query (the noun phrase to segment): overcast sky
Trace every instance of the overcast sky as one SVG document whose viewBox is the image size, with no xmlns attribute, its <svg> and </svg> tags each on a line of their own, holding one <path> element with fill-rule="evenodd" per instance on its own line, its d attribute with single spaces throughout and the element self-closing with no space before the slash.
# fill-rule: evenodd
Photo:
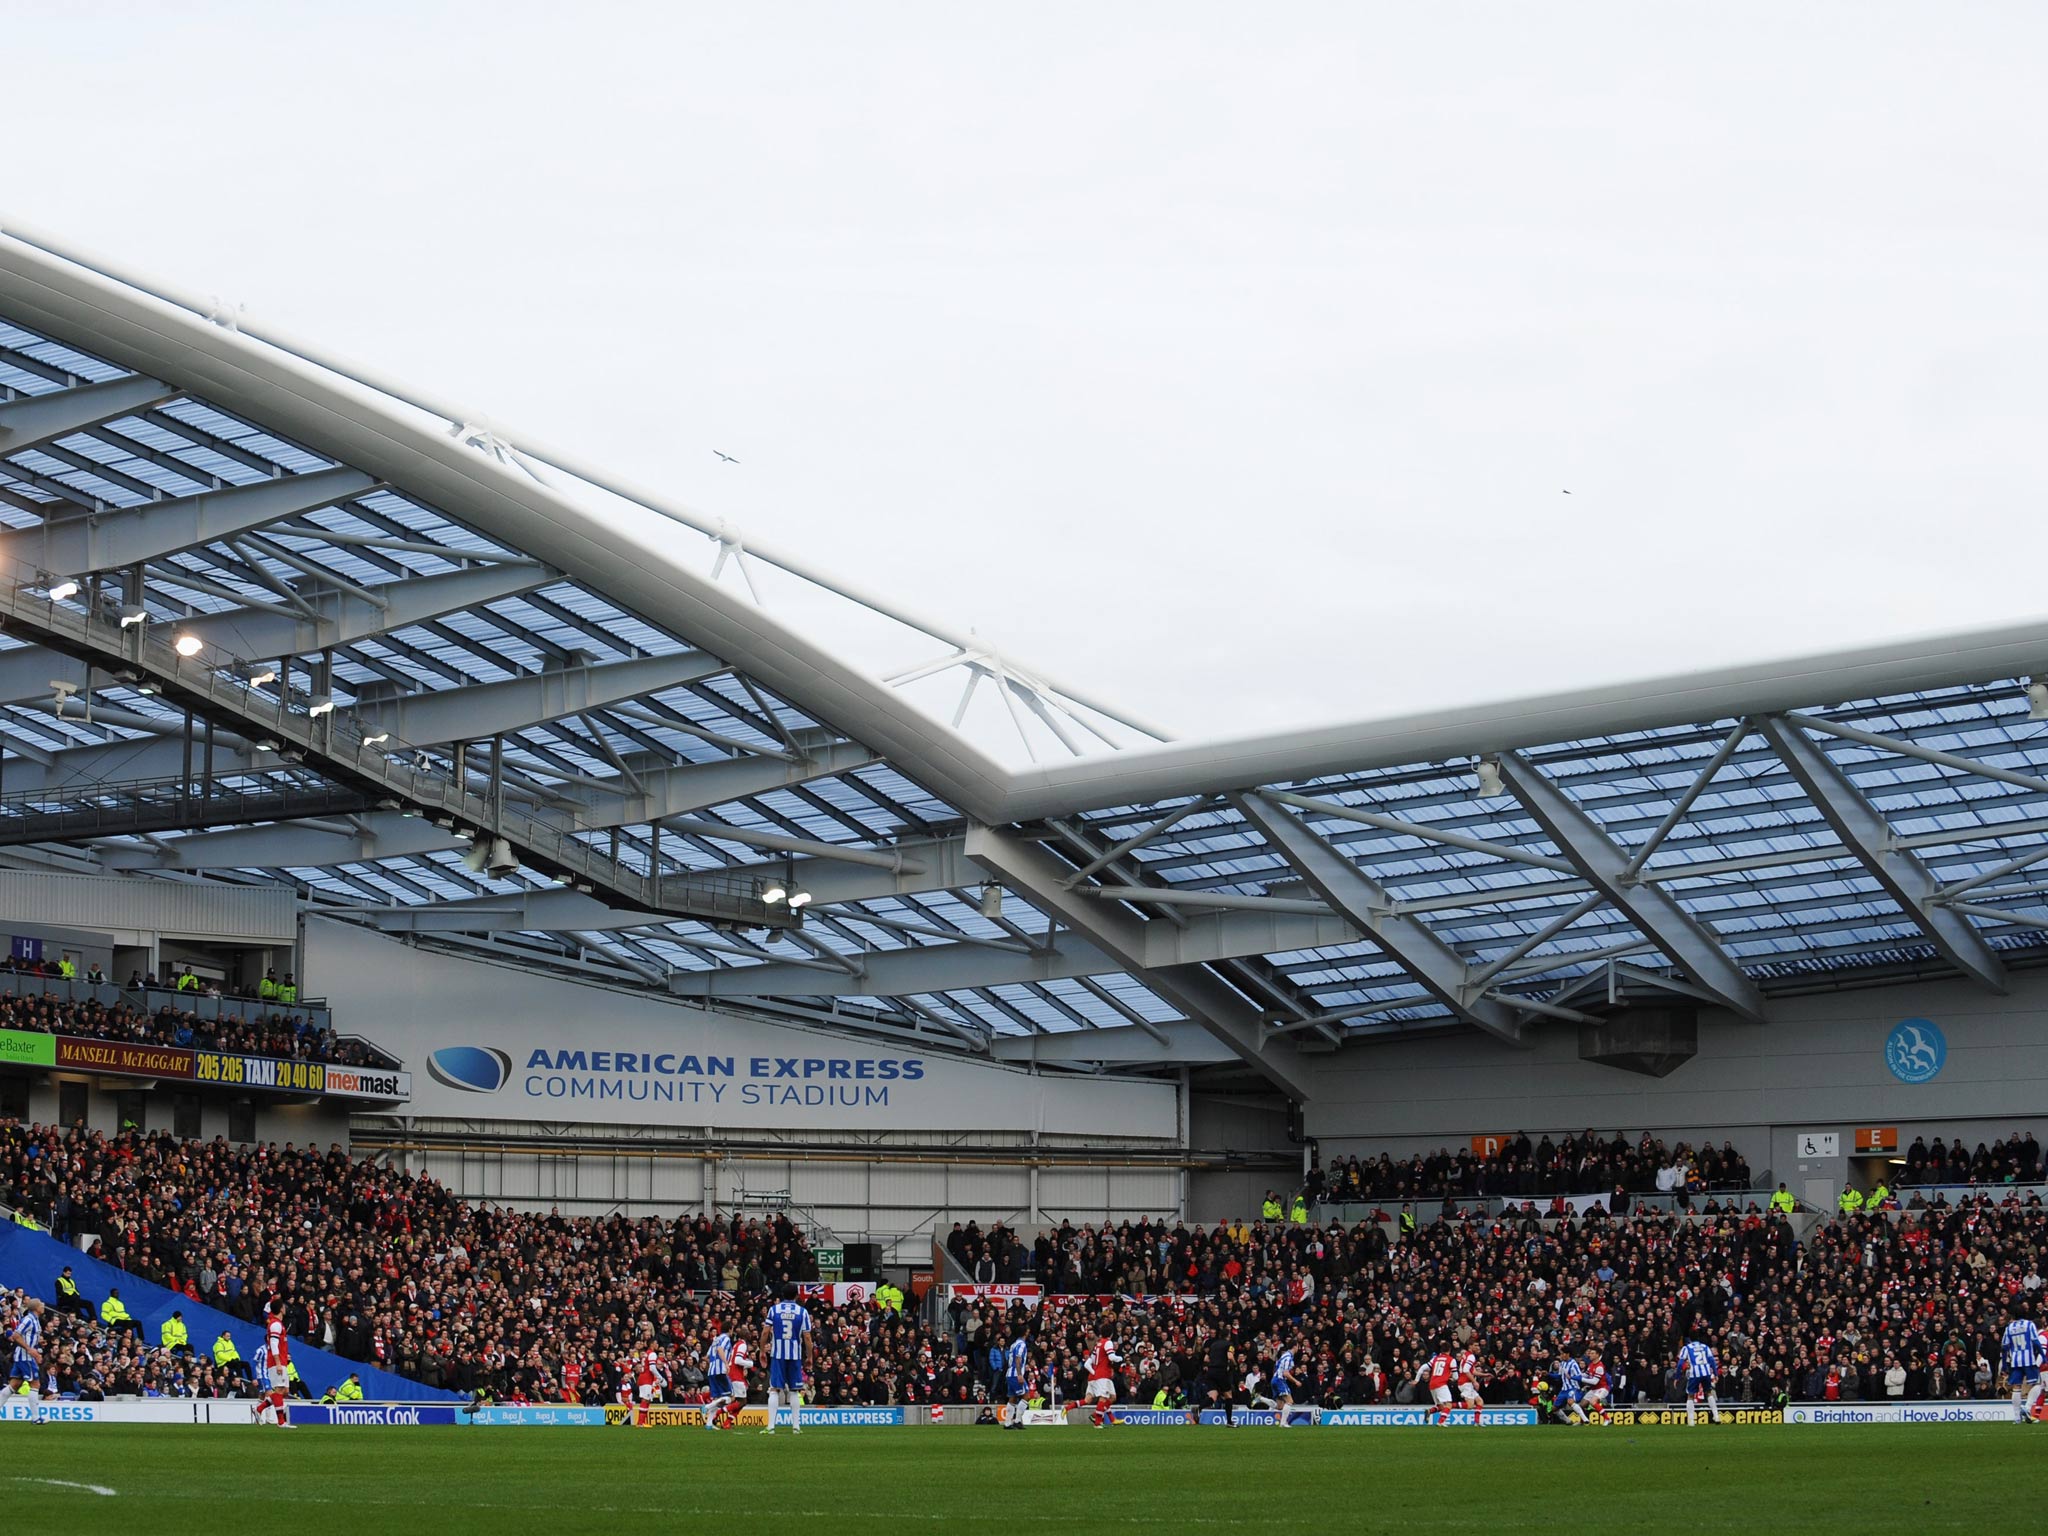
<svg viewBox="0 0 2048 1536">
<path fill-rule="evenodd" d="M 1052 5 L 154 4 L 27 0 L 8 7 L 1 210 L 298 332 L 684 498 L 1192 736 L 1358 717 L 2042 614 L 2048 473 L 2048 8 L 2036 4 Z"/>
</svg>

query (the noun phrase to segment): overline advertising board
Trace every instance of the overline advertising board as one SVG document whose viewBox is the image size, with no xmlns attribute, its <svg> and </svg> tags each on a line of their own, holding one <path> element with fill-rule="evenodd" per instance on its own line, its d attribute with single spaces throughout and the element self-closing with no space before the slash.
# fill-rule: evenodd
<svg viewBox="0 0 2048 1536">
<path fill-rule="evenodd" d="M 397 1069 L 342 1066 L 319 1062 L 0 1029 L 0 1065 L 38 1067 L 159 1080 L 186 1081 L 226 1088 L 384 1101 L 408 1099 L 412 1093 L 411 1074 Z"/>
</svg>

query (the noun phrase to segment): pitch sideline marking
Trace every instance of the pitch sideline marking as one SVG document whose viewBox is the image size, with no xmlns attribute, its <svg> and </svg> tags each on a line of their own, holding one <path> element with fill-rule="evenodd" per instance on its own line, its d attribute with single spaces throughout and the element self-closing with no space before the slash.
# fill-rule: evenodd
<svg viewBox="0 0 2048 1536">
<path fill-rule="evenodd" d="M 49 1478 L 13 1476 L 7 1480 L 19 1483 L 31 1483 L 90 1492 L 96 1496 L 113 1497 L 117 1496 L 117 1491 L 112 1488 L 96 1484 Z"/>
</svg>

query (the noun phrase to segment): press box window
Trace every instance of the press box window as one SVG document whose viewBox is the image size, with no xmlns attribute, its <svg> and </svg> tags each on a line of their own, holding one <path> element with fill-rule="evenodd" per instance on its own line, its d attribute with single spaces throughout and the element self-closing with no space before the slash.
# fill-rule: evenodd
<svg viewBox="0 0 2048 1536">
<path fill-rule="evenodd" d="M 0 1117 L 23 1121 L 29 1119 L 29 1100 L 30 1080 L 24 1077 L 0 1077 Z"/>
<path fill-rule="evenodd" d="M 228 1112 L 228 1135 L 230 1140 L 239 1143 L 248 1143 L 256 1141 L 256 1112 L 252 1102 L 244 1100 L 231 1103 Z"/>
<path fill-rule="evenodd" d="M 59 1122 L 68 1129 L 85 1121 L 88 1111 L 88 1085 L 82 1081 L 62 1081 L 58 1084 Z"/>
<path fill-rule="evenodd" d="M 202 1135 L 200 1098 L 196 1093 L 177 1093 L 172 1096 L 174 1134 L 181 1139 L 197 1139 Z"/>
</svg>

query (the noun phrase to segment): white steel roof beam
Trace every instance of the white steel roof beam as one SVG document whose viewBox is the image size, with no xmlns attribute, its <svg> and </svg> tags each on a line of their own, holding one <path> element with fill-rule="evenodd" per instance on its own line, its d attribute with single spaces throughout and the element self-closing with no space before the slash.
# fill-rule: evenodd
<svg viewBox="0 0 2048 1536">
<path fill-rule="evenodd" d="M 180 393 L 175 388 L 147 376 L 132 375 L 96 383 L 82 384 L 40 395 L 24 395 L 0 405 L 0 456 L 12 455 L 153 406 Z M 187 469 L 196 479 L 199 472 Z"/>
<path fill-rule="evenodd" d="M 73 576 L 154 561 L 178 551 L 224 539 L 361 493 L 377 484 L 373 477 L 352 469 L 338 468 L 293 475 L 120 509 L 47 521 L 42 528 L 13 532 L 0 547 L 8 557 L 55 572 Z"/>
<path fill-rule="evenodd" d="M 1310 1098 L 1308 1063 L 1290 1043 L 1269 1039 L 1258 1008 L 1202 965 L 1146 966 L 1146 922 L 1109 904 L 1089 900 L 1064 885 L 1071 868 L 1038 845 L 1010 831 L 975 826 L 966 833 L 967 855 L 987 872 L 1111 956 L 1123 971 L 1144 971 L 1148 989 L 1195 1020 L 1255 1070 L 1298 1100 Z"/>
<path fill-rule="evenodd" d="M 1592 817 L 1555 783 L 1518 753 L 1508 752 L 1498 758 L 1501 775 L 1514 796 L 1595 889 L 1686 972 L 1694 984 L 1738 1014 L 1760 1022 L 1765 1016 L 1764 999 L 1757 985 L 1670 893 L 1656 885 L 1624 883 L 1629 859 Z"/>
<path fill-rule="evenodd" d="M 1999 958 L 1968 918 L 1950 907 L 1936 904 L 1941 882 L 1915 854 L 1897 846 L 1892 827 L 1824 751 L 1791 721 L 1768 716 L 1757 725 L 1831 826 L 1902 911 L 1958 970 L 1975 982 L 1999 993 L 2006 990 L 2005 970 Z"/>
<path fill-rule="evenodd" d="M 506 680 L 409 695 L 396 700 L 361 705 L 353 712 L 367 725 L 413 745 L 431 745 L 460 740 L 482 740 L 659 691 L 728 670 L 725 663 L 701 651 L 545 670 Z"/>
<path fill-rule="evenodd" d="M 1290 811 L 1258 795 L 1234 795 L 1230 800 L 1239 813 L 1313 890 L 1364 933 L 1388 957 L 1459 1016 L 1504 1040 L 1518 1043 L 1522 1031 L 1513 1011 L 1466 984 L 1467 967 L 1463 959 L 1418 919 L 1395 911 L 1389 893 Z"/>
</svg>

